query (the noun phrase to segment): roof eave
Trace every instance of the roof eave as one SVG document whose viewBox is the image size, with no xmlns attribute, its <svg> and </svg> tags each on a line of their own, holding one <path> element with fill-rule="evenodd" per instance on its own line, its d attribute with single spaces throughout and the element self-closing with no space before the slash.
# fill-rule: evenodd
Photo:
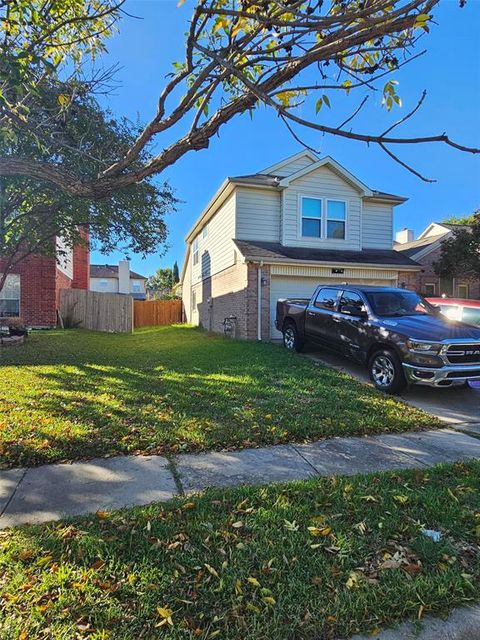
<svg viewBox="0 0 480 640">
<path fill-rule="evenodd" d="M 422 269 L 421 265 L 396 265 L 387 263 L 383 264 L 360 262 L 331 261 L 309 260 L 297 260 L 289 258 L 275 258 L 263 256 L 250 256 L 243 254 L 245 261 L 256 263 L 262 262 L 265 264 L 273 264 L 277 263 L 294 265 L 311 266 L 321 266 L 342 265 L 343 267 L 368 268 L 377 268 L 399 271 L 418 271 Z"/>
</svg>

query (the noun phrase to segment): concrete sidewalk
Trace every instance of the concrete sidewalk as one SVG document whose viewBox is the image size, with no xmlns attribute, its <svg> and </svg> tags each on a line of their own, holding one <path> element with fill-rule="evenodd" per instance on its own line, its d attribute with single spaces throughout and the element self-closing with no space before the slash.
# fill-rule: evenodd
<svg viewBox="0 0 480 640">
<path fill-rule="evenodd" d="M 480 459 L 480 425 L 469 424 L 450 429 L 400 434 L 387 434 L 369 437 L 336 438 L 305 444 L 293 444 L 254 449 L 178 455 L 172 461 L 160 456 L 131 456 L 96 459 L 68 464 L 56 464 L 27 469 L 13 469 L 0 472 L 0 529 L 25 523 L 36 523 L 59 519 L 65 516 L 77 515 L 167 500 L 175 495 L 201 491 L 209 486 L 231 486 L 288 481 L 335 474 L 352 474 L 408 468 L 420 468 L 439 463 L 471 458 Z"/>
</svg>

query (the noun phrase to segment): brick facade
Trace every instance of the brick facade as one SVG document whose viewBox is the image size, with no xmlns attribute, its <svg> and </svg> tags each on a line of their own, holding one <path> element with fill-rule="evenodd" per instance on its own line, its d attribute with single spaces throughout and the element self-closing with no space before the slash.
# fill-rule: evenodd
<svg viewBox="0 0 480 640">
<path fill-rule="evenodd" d="M 192 287 L 197 301 L 198 321 L 199 325 L 206 330 L 217 333 L 223 333 L 225 317 L 236 316 L 236 331 L 235 338 L 257 340 L 257 317 L 258 265 L 241 263 L 233 266 L 209 278 L 206 278 Z M 268 340 L 270 336 L 270 266 L 262 266 L 262 340 Z"/>
<path fill-rule="evenodd" d="M 27 325 L 35 327 L 55 327 L 57 323 L 57 312 L 60 290 L 66 288 L 77 288 L 88 289 L 89 281 L 89 249 L 87 244 L 73 248 L 73 281 L 57 267 L 56 258 L 38 255 L 28 256 L 20 261 L 11 272 L 20 276 L 20 315 Z M 0 259 L 0 274 L 5 264 L 5 260 Z"/>
<path fill-rule="evenodd" d="M 422 258 L 415 260 L 422 265 L 422 270 L 418 272 L 399 272 L 398 281 L 399 285 L 416 291 L 425 295 L 427 284 L 435 284 L 435 295 L 439 297 L 443 293 L 448 293 L 454 296 L 458 296 L 458 285 L 467 284 L 469 291 L 469 298 L 480 299 L 480 281 L 476 280 L 470 280 L 466 278 L 456 278 L 455 283 L 454 292 L 441 291 L 446 283 L 441 284 L 439 276 L 434 271 L 433 264 L 440 259 L 441 248 L 439 247 L 432 251 Z"/>
<path fill-rule="evenodd" d="M 56 299 L 57 291 L 56 266 L 54 258 L 34 255 L 26 257 L 11 272 L 20 275 L 20 314 L 27 325 L 45 327 L 56 326 Z M 0 260 L 0 273 L 6 261 Z"/>
<path fill-rule="evenodd" d="M 79 289 L 89 289 L 90 265 L 89 238 L 88 230 L 83 230 L 82 235 L 84 239 L 84 243 L 74 247 L 73 252 L 73 277 L 72 288 Z"/>
</svg>

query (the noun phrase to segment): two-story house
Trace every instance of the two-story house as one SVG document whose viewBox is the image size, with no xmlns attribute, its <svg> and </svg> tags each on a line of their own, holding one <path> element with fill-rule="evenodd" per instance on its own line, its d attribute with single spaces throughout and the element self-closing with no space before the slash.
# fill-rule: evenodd
<svg viewBox="0 0 480 640">
<path fill-rule="evenodd" d="M 229 316 L 236 316 L 236 337 L 267 340 L 281 337 L 274 325 L 277 299 L 289 297 L 310 297 L 319 283 L 355 283 L 397 286 L 400 272 L 418 271 L 418 264 L 393 248 L 393 209 L 407 199 L 371 189 L 330 157 L 320 158 L 308 151 L 301 152 L 255 174 L 226 179 L 210 201 L 186 237 L 187 247 L 181 278 L 185 317 L 188 322 L 214 332 L 222 332 L 224 319 Z"/>
<path fill-rule="evenodd" d="M 109 293 L 119 293 L 132 295 L 135 299 L 146 300 L 146 277 L 135 272 L 130 269 L 130 264 L 128 260 L 122 260 L 116 265 L 102 264 L 104 265 L 90 264 L 90 274 L 89 287 L 90 291 Z"/>
</svg>

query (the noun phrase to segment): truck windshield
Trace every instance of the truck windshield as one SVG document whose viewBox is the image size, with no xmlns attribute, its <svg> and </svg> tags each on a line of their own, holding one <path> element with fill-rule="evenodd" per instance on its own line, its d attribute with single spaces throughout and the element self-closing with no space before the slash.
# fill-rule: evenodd
<svg viewBox="0 0 480 640">
<path fill-rule="evenodd" d="M 402 291 L 387 291 L 371 292 L 365 293 L 375 314 L 381 317 L 394 317 L 418 315 L 423 315 L 427 314 L 431 315 L 435 314 L 434 308 L 415 292 L 406 290 Z"/>
</svg>

